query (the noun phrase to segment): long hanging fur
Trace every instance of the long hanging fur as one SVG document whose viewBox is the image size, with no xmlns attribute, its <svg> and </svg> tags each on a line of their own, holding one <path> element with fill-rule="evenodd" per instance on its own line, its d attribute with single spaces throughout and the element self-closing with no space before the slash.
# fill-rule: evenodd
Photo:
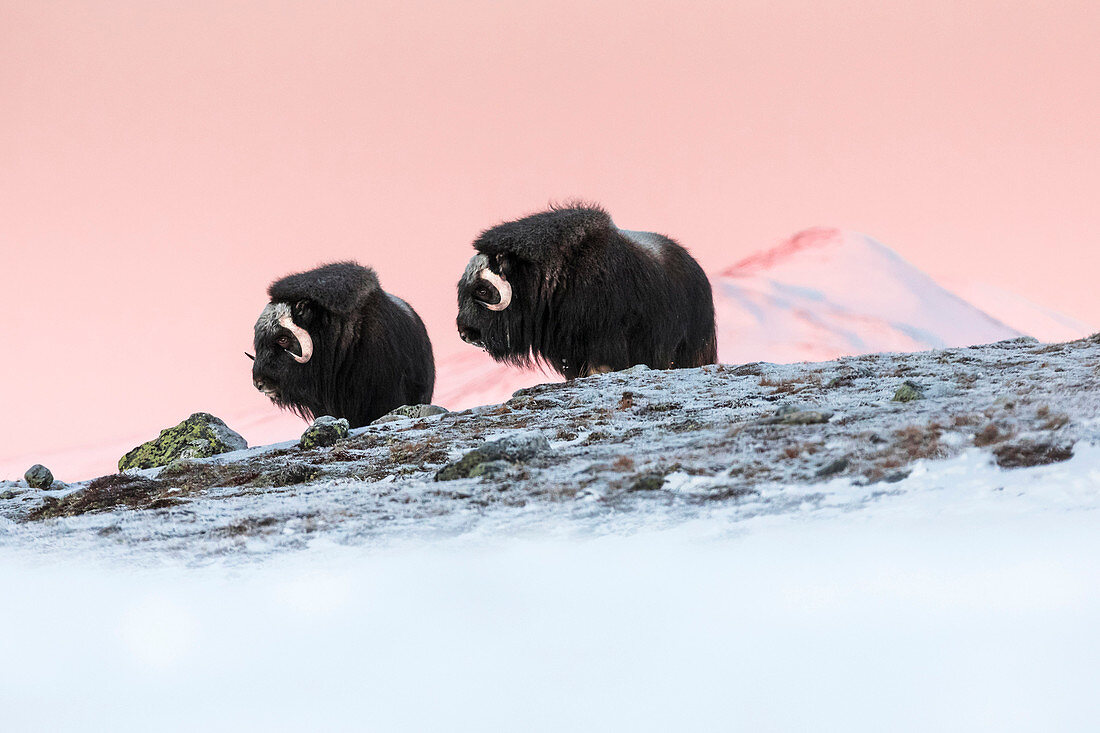
<svg viewBox="0 0 1100 733">
<path fill-rule="evenodd" d="M 702 366 L 717 361 L 714 308 L 710 284 L 701 268 L 684 248 L 664 235 L 618 229 L 604 210 L 593 205 L 552 209 L 488 229 L 472 245 L 478 251 L 458 284 L 458 329 L 464 339 L 481 346 L 497 360 L 522 366 L 538 361 L 569 379 L 605 369 L 617 370 L 640 364 L 659 369 Z M 512 302 L 505 310 L 488 310 L 474 293 L 485 285 L 477 274 L 484 265 L 512 286 Z"/>
<path fill-rule="evenodd" d="M 321 415 L 347 418 L 351 427 L 363 426 L 400 405 L 430 403 L 434 387 L 435 369 L 431 345 L 423 322 L 408 304 L 382 290 L 375 271 L 352 262 L 340 262 L 284 277 L 268 287 L 270 301 L 255 326 L 253 374 L 254 385 L 268 393 L 274 403 L 309 420 Z M 304 364 L 297 363 L 289 352 L 301 355 L 301 345 L 290 331 L 278 324 L 278 316 L 289 312 L 295 325 L 307 331 L 313 343 L 313 357 Z M 278 343 L 280 337 L 290 342 L 286 349 Z"/>
</svg>

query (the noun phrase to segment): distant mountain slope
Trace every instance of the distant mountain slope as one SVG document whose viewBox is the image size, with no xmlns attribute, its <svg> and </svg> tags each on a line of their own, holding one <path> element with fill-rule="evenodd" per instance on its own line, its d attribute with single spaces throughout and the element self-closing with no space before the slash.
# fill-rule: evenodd
<svg viewBox="0 0 1100 733">
<path fill-rule="evenodd" d="M 801 232 L 780 246 L 745 259 L 713 278 L 717 315 L 720 360 L 727 363 L 817 361 L 844 355 L 887 351 L 899 352 L 988 343 L 1022 335 L 944 288 L 881 243 L 863 234 L 822 228 Z"/>
<path fill-rule="evenodd" d="M 1007 325 L 1044 342 L 1062 342 L 1085 337 L 1097 331 L 1096 327 L 1041 306 L 1017 294 L 987 283 L 969 278 L 965 279 L 957 278 L 940 281 L 953 292 Z"/>
</svg>

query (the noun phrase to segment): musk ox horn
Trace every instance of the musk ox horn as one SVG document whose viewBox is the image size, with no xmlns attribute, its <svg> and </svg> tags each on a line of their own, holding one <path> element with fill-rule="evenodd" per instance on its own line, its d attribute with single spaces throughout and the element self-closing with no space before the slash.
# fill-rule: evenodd
<svg viewBox="0 0 1100 733">
<path fill-rule="evenodd" d="M 487 308 L 494 311 L 501 311 L 507 308 L 510 304 L 512 297 L 512 290 L 510 284 L 500 276 L 493 272 L 487 268 L 483 268 L 480 273 L 480 277 L 494 286 L 498 291 L 500 295 L 500 300 L 497 304 L 482 303 Z"/>
<path fill-rule="evenodd" d="M 313 350 L 313 344 L 310 335 L 303 329 L 295 324 L 292 319 L 291 315 L 287 314 L 279 318 L 279 324 L 291 332 L 298 340 L 302 350 L 301 356 L 296 355 L 288 351 L 296 362 L 303 364 L 308 362 L 312 356 Z"/>
</svg>

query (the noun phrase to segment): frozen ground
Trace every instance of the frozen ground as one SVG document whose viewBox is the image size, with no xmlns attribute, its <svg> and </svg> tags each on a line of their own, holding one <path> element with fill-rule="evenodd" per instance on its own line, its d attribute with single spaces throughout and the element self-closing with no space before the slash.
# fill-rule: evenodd
<svg viewBox="0 0 1100 733">
<path fill-rule="evenodd" d="M 530 389 L 501 406 L 372 426 L 332 448 L 302 451 L 290 443 L 47 493 L 12 484 L 0 487 L 0 660 L 0 705 L 7 730 L 428 730 L 1096 730 L 1100 722 L 1100 403 L 1100 336 L 1059 346 L 1022 339 L 983 347 L 788 366 L 761 364 L 671 372 L 637 370 Z M 488 439 L 538 434 L 550 445 L 478 478 L 434 481 L 436 473 Z"/>
</svg>

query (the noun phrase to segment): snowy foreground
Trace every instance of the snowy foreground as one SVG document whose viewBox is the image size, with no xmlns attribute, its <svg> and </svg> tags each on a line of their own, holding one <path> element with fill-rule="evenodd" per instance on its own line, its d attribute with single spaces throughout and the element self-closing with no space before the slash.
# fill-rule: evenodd
<svg viewBox="0 0 1100 733">
<path fill-rule="evenodd" d="M 665 373 L 639 370 L 531 390 L 500 407 L 371 426 L 332 448 L 304 452 L 288 445 L 242 452 L 113 483 L 129 503 L 78 503 L 83 483 L 59 498 L 10 483 L 0 488 L 0 704 L 5 730 L 1097 730 L 1100 715 L 1100 338 L 1045 347 L 1028 340 L 924 354 L 870 356 L 809 365 L 751 365 Z M 485 440 L 538 432 L 550 447 L 478 478 L 433 481 L 436 472 Z M 920 397 L 895 401 L 908 380 Z"/>
</svg>

